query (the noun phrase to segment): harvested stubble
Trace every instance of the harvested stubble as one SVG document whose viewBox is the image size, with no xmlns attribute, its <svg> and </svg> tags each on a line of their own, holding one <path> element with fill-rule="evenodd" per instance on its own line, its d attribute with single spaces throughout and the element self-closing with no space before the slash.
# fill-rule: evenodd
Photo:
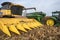
<svg viewBox="0 0 60 40">
<path fill-rule="evenodd" d="M 5 34 L 0 31 L 0 40 L 59 40 L 60 38 L 60 27 L 55 27 L 43 26 L 45 27 L 37 28 L 36 28 L 32 30 L 27 32 L 28 33 L 21 32 L 22 35 L 20 35 L 12 34 L 12 37 L 9 37 L 5 35 Z"/>
</svg>

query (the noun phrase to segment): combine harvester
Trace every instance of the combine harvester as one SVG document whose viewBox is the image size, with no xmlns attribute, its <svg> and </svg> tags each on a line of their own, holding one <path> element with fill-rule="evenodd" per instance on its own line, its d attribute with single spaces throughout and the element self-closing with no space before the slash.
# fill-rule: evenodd
<svg viewBox="0 0 60 40">
<path fill-rule="evenodd" d="M 16 5 L 12 3 L 8 2 L 5 2 L 1 4 L 2 6 L 0 9 L 0 30 L 2 31 L 9 36 L 11 36 L 11 35 L 10 31 L 15 33 L 19 35 L 20 35 L 20 32 L 17 30 L 20 30 L 26 32 L 28 31 L 25 29 L 32 30 L 32 28 L 35 28 L 43 26 L 43 25 L 36 20 L 34 19 L 32 19 L 22 16 L 22 11 L 25 10 L 32 9 L 36 9 L 34 8 L 25 8 L 25 7 L 20 5 Z"/>
</svg>

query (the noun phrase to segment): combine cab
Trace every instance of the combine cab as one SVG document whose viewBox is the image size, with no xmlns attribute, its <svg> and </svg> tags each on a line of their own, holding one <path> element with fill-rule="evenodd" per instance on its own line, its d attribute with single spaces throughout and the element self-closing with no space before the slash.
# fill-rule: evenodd
<svg viewBox="0 0 60 40">
<path fill-rule="evenodd" d="M 25 29 L 32 30 L 31 28 L 34 28 L 43 26 L 43 25 L 34 19 L 30 19 L 26 17 L 22 16 L 22 12 L 23 10 L 27 10 L 27 8 L 26 9 L 25 7 L 20 5 L 16 5 L 12 3 L 8 2 L 5 2 L 1 4 L 2 6 L 0 9 L 0 30 L 2 31 L 9 36 L 11 36 L 11 35 L 10 31 L 15 33 L 19 35 L 20 35 L 20 32 L 18 30 L 26 32 L 28 31 Z M 28 8 L 28 9 L 32 9 L 31 8 Z M 32 8 L 33 9 L 34 9 L 36 8 Z"/>
</svg>

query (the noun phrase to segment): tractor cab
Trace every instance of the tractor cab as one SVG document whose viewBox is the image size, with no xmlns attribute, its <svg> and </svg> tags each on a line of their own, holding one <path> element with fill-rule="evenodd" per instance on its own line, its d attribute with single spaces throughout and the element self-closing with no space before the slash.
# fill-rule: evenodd
<svg viewBox="0 0 60 40">
<path fill-rule="evenodd" d="M 55 11 L 57 12 L 52 12 L 52 16 L 57 18 L 57 20 L 60 20 L 60 11 Z"/>
</svg>

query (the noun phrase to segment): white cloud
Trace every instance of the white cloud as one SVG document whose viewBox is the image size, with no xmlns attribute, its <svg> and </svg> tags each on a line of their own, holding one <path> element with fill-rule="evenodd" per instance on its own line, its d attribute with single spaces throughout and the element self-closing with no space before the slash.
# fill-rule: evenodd
<svg viewBox="0 0 60 40">
<path fill-rule="evenodd" d="M 60 0 L 4 0 L 4 1 L 2 0 L 0 2 L 0 4 L 5 1 L 10 1 L 11 2 L 18 4 L 24 5 L 26 7 L 36 7 L 37 9 L 37 11 L 42 11 L 47 13 L 47 15 L 51 15 L 52 10 L 53 11 L 60 10 Z"/>
</svg>

